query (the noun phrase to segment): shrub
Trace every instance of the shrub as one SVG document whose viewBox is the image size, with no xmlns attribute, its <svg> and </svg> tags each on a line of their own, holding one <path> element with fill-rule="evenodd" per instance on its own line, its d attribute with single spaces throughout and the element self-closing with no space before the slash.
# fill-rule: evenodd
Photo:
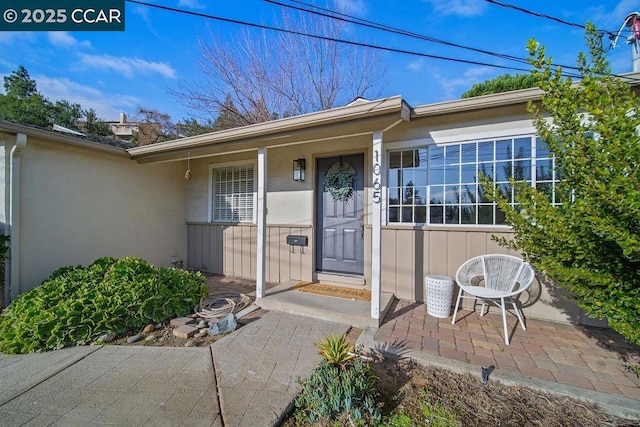
<svg viewBox="0 0 640 427">
<path fill-rule="evenodd" d="M 521 253 L 540 271 L 544 271 L 569 293 L 570 297 L 591 316 L 607 320 L 610 327 L 635 344 L 640 344 L 640 190 L 640 110 L 640 97 L 623 79 L 611 75 L 599 34 L 593 25 L 589 24 L 587 35 L 588 54 L 580 54 L 578 62 L 581 79 L 576 85 L 553 66 L 543 47 L 533 40 L 529 44 L 533 74 L 538 84 L 545 92 L 539 104 L 529 104 L 539 136 L 554 155 L 554 175 L 562 178 L 553 192 L 531 187 L 530 183 L 514 182 L 515 205 L 500 195 L 490 181 L 484 180 L 483 186 L 505 214 L 507 223 L 513 226 L 514 240 L 496 239 L 502 244 Z"/>
<path fill-rule="evenodd" d="M 105 256 L 87 267 L 65 267 L 55 271 L 45 282 L 13 301 L 0 317 L 0 352 L 11 353 L 24 353 L 57 349 L 69 346 L 86 344 L 97 339 L 103 333 L 112 332 L 118 334 L 188 313 L 207 291 L 202 274 L 171 268 L 155 268 L 144 260 L 128 257 L 119 260 Z"/>
<path fill-rule="evenodd" d="M 376 401 L 375 377 L 372 373 L 369 365 L 357 358 L 350 363 L 341 367 L 324 361 L 316 368 L 308 379 L 302 381 L 298 380 L 302 387 L 302 391 L 295 401 L 295 406 L 297 410 L 296 417 L 299 421 L 305 420 L 312 423 L 322 419 L 338 419 L 342 417 L 347 417 L 350 423 L 370 424 L 381 419 L 381 413 Z"/>
</svg>

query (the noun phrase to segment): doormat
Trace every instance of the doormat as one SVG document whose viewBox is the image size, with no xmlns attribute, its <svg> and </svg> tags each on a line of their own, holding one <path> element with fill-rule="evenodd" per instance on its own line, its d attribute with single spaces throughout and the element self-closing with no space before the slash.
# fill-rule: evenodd
<svg viewBox="0 0 640 427">
<path fill-rule="evenodd" d="M 320 295 L 363 301 L 371 301 L 371 292 L 367 290 L 362 289 L 348 288 L 318 283 L 301 282 L 291 288 L 298 291 Z"/>
</svg>

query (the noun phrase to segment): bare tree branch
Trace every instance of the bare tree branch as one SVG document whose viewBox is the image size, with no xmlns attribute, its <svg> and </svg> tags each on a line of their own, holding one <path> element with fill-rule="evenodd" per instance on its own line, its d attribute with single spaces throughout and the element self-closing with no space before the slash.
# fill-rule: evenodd
<svg viewBox="0 0 640 427">
<path fill-rule="evenodd" d="M 207 38 L 200 38 L 199 47 L 202 57 L 199 66 L 203 77 L 202 81 L 190 83 L 182 82 L 174 95 L 189 108 L 206 114 L 213 118 L 225 114 L 224 124 L 234 127 L 327 109 L 346 104 L 358 97 L 379 97 L 385 85 L 384 78 L 386 70 L 377 51 L 293 34 L 251 30 L 247 29 L 239 36 L 230 41 L 210 30 Z M 319 16 L 294 13 L 287 11 L 282 14 L 281 28 L 336 38 L 345 32 L 345 23 Z"/>
</svg>

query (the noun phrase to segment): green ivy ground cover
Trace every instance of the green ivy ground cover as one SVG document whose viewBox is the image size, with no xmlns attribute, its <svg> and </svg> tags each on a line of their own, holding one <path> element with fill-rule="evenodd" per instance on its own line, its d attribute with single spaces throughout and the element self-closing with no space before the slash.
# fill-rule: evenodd
<svg viewBox="0 0 640 427">
<path fill-rule="evenodd" d="M 173 268 L 157 268 L 138 258 L 117 259 L 106 257 L 97 260 L 88 267 L 67 267 L 57 270 L 42 284 L 13 301 L 0 317 L 0 353 L 24 353 L 46 351 L 71 346 L 87 344 L 97 339 L 100 335 L 110 332 L 118 334 L 189 313 L 207 292 L 204 278 L 201 274 Z"/>
</svg>

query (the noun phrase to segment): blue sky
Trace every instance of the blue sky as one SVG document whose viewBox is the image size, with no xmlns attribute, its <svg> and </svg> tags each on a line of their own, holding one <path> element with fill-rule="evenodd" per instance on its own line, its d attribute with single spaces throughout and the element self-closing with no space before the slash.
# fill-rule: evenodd
<svg viewBox="0 0 640 427">
<path fill-rule="evenodd" d="M 198 37 L 208 37 L 210 28 L 216 36 L 234 39 L 242 28 L 236 25 L 156 9 L 126 2 L 126 32 L 0 32 L 0 75 L 6 76 L 23 64 L 37 83 L 39 91 L 51 100 L 64 99 L 95 109 L 104 120 L 117 120 L 119 112 L 132 113 L 140 106 L 168 113 L 175 120 L 202 115 L 188 110 L 168 91 L 178 89 L 180 82 L 197 82 L 202 78 L 198 66 L 201 56 L 196 44 Z M 534 36 L 558 64 L 575 65 L 578 51 L 585 49 L 582 29 L 528 15 L 481 0 L 389 0 L 385 1 L 339 0 L 348 14 L 459 44 L 526 58 L 526 41 Z M 388 72 L 384 96 L 401 95 L 413 106 L 455 99 L 471 85 L 510 71 L 483 66 L 457 63 L 393 53 L 383 53 L 382 60 Z M 594 22 L 599 29 L 617 32 L 627 14 L 640 9 L 640 0 L 566 0 L 550 2 L 537 2 L 521 0 L 501 0 L 506 3 L 577 23 Z M 229 1 L 215 0 L 147 0 L 152 3 L 208 14 L 269 25 L 277 24 L 281 11 L 279 7 L 260 0 Z M 502 59 L 359 27 L 349 27 L 346 37 L 361 42 L 492 64 L 520 66 Z M 631 72 L 631 48 L 624 44 L 607 54 L 614 73 Z"/>
</svg>

